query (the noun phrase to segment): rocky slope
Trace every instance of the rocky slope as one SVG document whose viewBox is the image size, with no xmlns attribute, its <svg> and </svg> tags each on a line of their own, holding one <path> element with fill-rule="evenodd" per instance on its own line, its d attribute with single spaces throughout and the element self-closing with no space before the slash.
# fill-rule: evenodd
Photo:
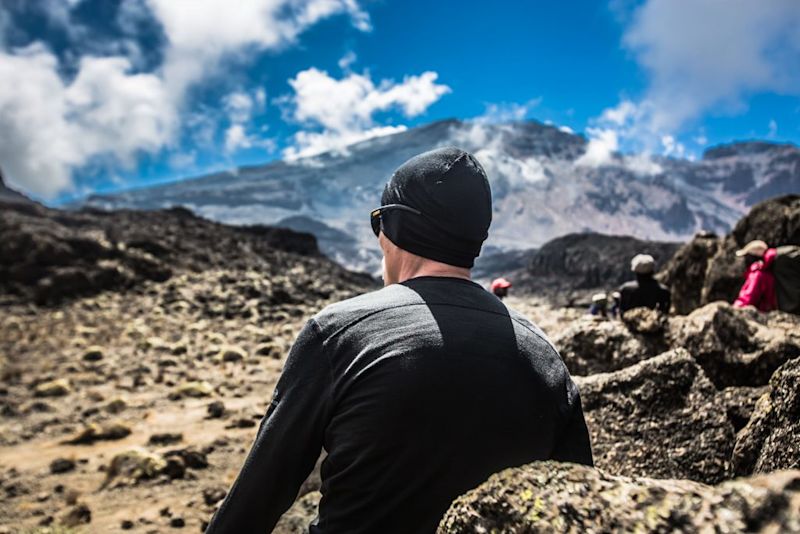
<svg viewBox="0 0 800 534">
<path fill-rule="evenodd" d="M 710 149 L 700 161 L 616 155 L 601 166 L 582 164 L 587 142 L 585 138 L 535 121 L 500 124 L 482 124 L 450 120 L 359 143 L 340 153 L 329 153 L 292 162 L 275 162 L 129 192 L 90 197 L 87 204 L 101 207 L 153 209 L 182 205 L 206 217 L 230 223 L 273 224 L 299 216 L 315 221 L 326 235 L 330 228 L 344 233 L 344 238 L 331 240 L 318 233 L 323 252 L 347 266 L 375 272 L 379 264 L 379 253 L 367 220 L 369 211 L 378 205 L 383 184 L 394 169 L 412 155 L 440 146 L 457 145 L 473 152 L 487 169 L 494 195 L 494 222 L 487 246 L 499 250 L 537 248 L 550 239 L 570 233 L 589 231 L 629 235 L 648 240 L 683 241 L 702 229 L 724 234 L 753 203 L 769 197 L 800 190 L 800 151 L 796 146 L 765 143 L 741 143 Z"/>
<path fill-rule="evenodd" d="M 75 527 L 77 532 L 159 531 L 185 527 L 198 532 L 236 475 L 258 422 L 263 415 L 289 345 L 306 319 L 326 304 L 375 288 L 373 279 L 346 271 L 319 254 L 312 235 L 265 227 L 234 228 L 203 220 L 184 210 L 109 213 L 94 211 L 69 213 L 16 204 L 0 204 L 0 400 L 0 532 L 17 532 L 53 526 Z M 306 493 L 319 486 L 312 479 Z"/>
</svg>

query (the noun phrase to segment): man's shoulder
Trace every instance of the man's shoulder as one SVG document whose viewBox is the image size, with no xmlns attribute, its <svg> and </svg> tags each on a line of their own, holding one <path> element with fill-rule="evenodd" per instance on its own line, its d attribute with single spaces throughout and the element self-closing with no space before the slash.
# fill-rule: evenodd
<svg viewBox="0 0 800 534">
<path fill-rule="evenodd" d="M 535 323 L 519 312 L 510 307 L 507 307 L 509 316 L 516 326 L 517 335 L 522 335 L 531 339 L 538 345 L 545 349 L 550 349 L 553 353 L 558 354 L 552 342 L 549 338 Z"/>
<path fill-rule="evenodd" d="M 357 321 L 382 310 L 412 304 L 420 300 L 418 294 L 399 284 L 394 284 L 384 288 L 331 304 L 326 307 L 314 316 L 313 319 L 325 334 Z"/>
<path fill-rule="evenodd" d="M 639 284 L 636 280 L 632 280 L 622 284 L 619 288 L 620 293 L 621 292 L 627 292 L 635 290 L 639 288 Z"/>
</svg>

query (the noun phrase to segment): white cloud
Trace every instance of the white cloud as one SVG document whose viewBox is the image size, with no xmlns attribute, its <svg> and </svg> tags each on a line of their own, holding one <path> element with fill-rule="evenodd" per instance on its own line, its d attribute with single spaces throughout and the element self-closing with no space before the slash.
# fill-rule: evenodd
<svg viewBox="0 0 800 534">
<path fill-rule="evenodd" d="M 185 100 L 189 86 L 220 72 L 223 59 L 231 59 L 224 66 L 237 63 L 244 52 L 279 50 L 293 44 L 305 29 L 335 14 L 348 14 L 354 26 L 366 32 L 371 29 L 369 18 L 355 0 L 238 0 L 233 8 L 228 0 L 127 0 L 122 3 L 116 21 L 127 37 L 110 43 L 75 24 L 70 12 L 81 0 L 43 0 L 43 5 L 51 22 L 67 30 L 73 44 L 64 54 L 64 65 L 40 43 L 21 50 L 0 50 L 0 131 L 4 132 L 0 155 L 9 183 L 47 199 L 73 189 L 72 172 L 93 163 L 131 165 L 140 152 L 156 152 L 176 142 L 180 124 L 188 130 L 195 124 L 200 130 L 187 132 L 190 138 L 212 140 L 219 125 L 197 117 Z M 274 141 L 247 134 L 247 125 L 254 110 L 266 104 L 266 93 L 257 90 L 244 98 L 232 97 L 225 108 L 230 124 L 225 134 L 226 150 L 255 145 L 274 149 Z M 146 62 L 134 39 L 146 24 L 156 19 L 162 26 L 167 40 L 163 63 L 151 72 L 142 72 Z M 0 6 L 0 48 L 4 43 L 4 34 L 13 24 L 8 11 Z M 63 75 L 75 65 L 76 73 L 72 79 Z M 413 94 L 404 98 L 412 106 Z"/>
<path fill-rule="evenodd" d="M 356 0 L 239 0 L 233 9 L 229 0 L 193 0 L 190 6 L 183 2 L 172 0 L 145 0 L 163 26 L 170 45 L 167 51 L 164 72 L 165 79 L 173 94 L 181 96 L 187 87 L 207 74 L 209 69 L 216 68 L 221 58 L 244 49 L 271 50 L 279 49 L 293 43 L 304 30 L 325 18 L 342 13 L 349 14 L 355 26 L 364 31 L 370 30 L 369 16 L 358 6 Z"/>
<path fill-rule="evenodd" d="M 347 71 L 351 68 L 349 67 L 356 62 L 357 58 L 356 54 L 352 51 L 348 51 L 343 57 L 339 59 L 338 64 L 341 70 Z"/>
<path fill-rule="evenodd" d="M 581 166 L 597 167 L 612 163 L 614 154 L 619 148 L 618 136 L 616 131 L 612 129 L 602 129 L 588 128 L 587 132 L 590 138 L 586 151 L 582 156 L 575 161 L 575 164 Z"/>
<path fill-rule="evenodd" d="M 488 103 L 483 114 L 473 119 L 473 122 L 480 124 L 500 124 L 510 122 L 514 122 L 523 120 L 533 108 L 537 107 L 541 103 L 542 98 L 538 97 L 521 104 L 519 103 Z"/>
<path fill-rule="evenodd" d="M 559 131 L 570 134 L 574 134 L 575 133 L 573 129 L 571 127 L 564 125 L 562 125 L 558 127 Z"/>
<path fill-rule="evenodd" d="M 120 57 L 105 58 L 85 57 L 80 61 L 78 73 L 69 84 L 58 75 L 58 59 L 40 43 L 12 53 L 0 52 L 0 131 L 4 132 L 4 140 L 0 147 L 0 158 L 10 182 L 37 195 L 49 197 L 71 188 L 71 170 L 98 158 L 111 158 L 122 165 L 131 165 L 139 151 L 156 152 L 173 138 L 178 120 L 160 78 L 150 74 L 131 74 L 130 61 Z"/>
<path fill-rule="evenodd" d="M 668 134 L 661 137 L 661 142 L 664 156 L 675 156 L 681 158 L 685 156 L 685 146 L 674 138 L 674 136 Z"/>
<path fill-rule="evenodd" d="M 253 146 L 253 142 L 246 132 L 243 125 L 239 124 L 233 124 L 225 131 L 225 150 L 227 153 L 231 153 L 237 150 L 250 148 Z"/>
<path fill-rule="evenodd" d="M 767 137 L 771 139 L 775 138 L 777 136 L 778 128 L 777 121 L 776 123 L 775 119 L 771 119 L 769 122 L 768 127 L 768 132 Z"/>
<path fill-rule="evenodd" d="M 672 155 L 684 155 L 685 149 L 674 139 L 708 113 L 739 113 L 746 109 L 746 98 L 758 92 L 771 92 L 800 95 L 800 79 L 797 75 L 797 59 L 800 55 L 800 3 L 795 0 L 647 0 L 622 19 L 627 25 L 622 44 L 632 53 L 649 77 L 648 87 L 640 99 L 624 99 L 616 106 L 606 110 L 594 121 L 596 127 L 614 129 L 622 148 L 646 152 L 660 151 Z M 629 9 L 635 4 L 616 1 L 616 10 Z"/>
<path fill-rule="evenodd" d="M 284 157 L 293 158 L 311 155 L 330 150 L 342 151 L 348 144 L 376 136 L 399 131 L 396 126 L 377 126 L 372 118 L 375 113 L 398 107 L 406 117 L 418 116 L 451 89 L 445 85 L 435 83 L 439 76 L 434 72 L 425 72 L 418 76 L 407 76 L 400 84 L 386 79 L 376 85 L 368 74 L 350 73 L 340 79 L 333 78 L 326 72 L 313 68 L 297 73 L 289 82 L 295 94 L 283 102 L 292 108 L 291 118 L 312 127 L 320 127 L 321 131 L 300 131 L 294 137 L 294 146 L 284 150 Z"/>
</svg>

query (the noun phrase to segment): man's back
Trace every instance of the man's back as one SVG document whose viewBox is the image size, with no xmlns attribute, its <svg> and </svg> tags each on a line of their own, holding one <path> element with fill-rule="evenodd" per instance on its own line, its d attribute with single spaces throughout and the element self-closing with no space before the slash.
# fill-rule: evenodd
<svg viewBox="0 0 800 534">
<path fill-rule="evenodd" d="M 507 309 L 499 300 L 474 283 L 457 278 L 415 278 L 329 307 L 313 319 L 291 354 L 268 415 L 259 435 L 269 432 L 270 440 L 297 439 L 299 450 L 289 458 L 264 459 L 275 445 L 255 443 L 251 457 L 260 452 L 245 468 L 209 531 L 258 531 L 270 528 L 292 499 L 323 445 L 328 455 L 322 466 L 322 495 L 318 522 L 310 532 L 433 532 L 452 500 L 503 468 L 549 458 L 591 464 L 591 451 L 577 391 L 557 353 L 534 325 Z M 273 484 L 247 471 L 250 467 L 284 483 L 286 490 L 272 501 L 255 487 L 256 499 L 242 494 L 252 484 Z M 261 515 L 243 523 L 248 511 L 235 509 L 238 503 L 250 504 Z M 268 427 L 287 428 L 286 438 Z"/>
</svg>

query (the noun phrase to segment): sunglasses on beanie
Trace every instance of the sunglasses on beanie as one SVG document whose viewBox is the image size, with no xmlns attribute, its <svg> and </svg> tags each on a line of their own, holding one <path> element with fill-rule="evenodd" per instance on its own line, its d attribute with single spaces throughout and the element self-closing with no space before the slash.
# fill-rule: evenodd
<svg viewBox="0 0 800 534">
<path fill-rule="evenodd" d="M 404 211 L 416 214 L 417 215 L 424 215 L 419 210 L 402 204 L 389 204 L 377 208 L 371 211 L 370 216 L 371 227 L 376 237 L 379 236 L 381 229 L 381 216 L 385 211 L 396 210 Z"/>
</svg>

